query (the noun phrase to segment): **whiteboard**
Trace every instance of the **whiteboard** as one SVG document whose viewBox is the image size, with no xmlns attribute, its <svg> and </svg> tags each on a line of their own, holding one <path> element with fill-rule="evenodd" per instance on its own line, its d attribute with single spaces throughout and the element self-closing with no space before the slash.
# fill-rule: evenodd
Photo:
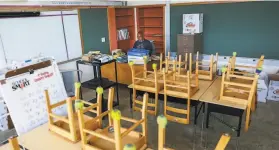
<svg viewBox="0 0 279 150">
<path fill-rule="evenodd" d="M 36 17 L 20 18 L 16 18 L 0 19 L 0 35 L 1 35 L 7 60 L 16 60 L 20 61 L 28 59 L 40 54 L 40 53 L 45 56 L 51 56 L 55 58 L 59 62 L 68 60 L 62 23 L 61 16 L 53 16 L 49 17 L 45 16 L 46 17 Z"/>
<path fill-rule="evenodd" d="M 63 16 L 64 26 L 66 39 L 67 47 L 69 58 L 70 59 L 72 59 L 83 56 L 82 55 L 82 49 L 80 36 L 79 23 L 78 16 L 76 15 L 69 15 L 67 16 Z"/>
</svg>

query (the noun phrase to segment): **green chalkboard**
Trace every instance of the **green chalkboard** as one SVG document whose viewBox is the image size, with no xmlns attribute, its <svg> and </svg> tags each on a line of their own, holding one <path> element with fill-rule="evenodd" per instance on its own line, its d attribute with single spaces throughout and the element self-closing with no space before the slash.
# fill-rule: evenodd
<svg viewBox="0 0 279 150">
<path fill-rule="evenodd" d="M 98 50 L 105 54 L 109 53 L 110 46 L 109 43 L 108 24 L 107 15 L 107 9 L 105 8 L 96 8 L 92 9 L 81 9 L 80 12 L 80 16 L 82 28 L 82 35 L 84 43 L 84 53 L 88 53 L 88 51 L 93 50 Z M 105 42 L 101 42 L 101 40 L 102 36 L 103 37 L 107 38 Z"/>
<path fill-rule="evenodd" d="M 204 54 L 210 54 L 218 52 L 221 55 L 232 55 L 232 52 L 236 51 L 239 57 L 254 57 L 258 58 L 263 53 L 268 59 L 279 59 L 279 2 L 246 2 L 244 3 L 211 4 L 180 6 L 171 6 L 170 10 L 171 44 L 171 50 L 176 52 L 177 46 L 177 34 L 182 34 L 182 15 L 189 13 L 204 13 L 204 30 L 203 34 Z"/>
</svg>

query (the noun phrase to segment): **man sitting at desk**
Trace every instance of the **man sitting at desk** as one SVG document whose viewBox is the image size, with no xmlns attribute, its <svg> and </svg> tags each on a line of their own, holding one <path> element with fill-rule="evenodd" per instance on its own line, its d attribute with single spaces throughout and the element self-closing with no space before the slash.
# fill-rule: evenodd
<svg viewBox="0 0 279 150">
<path fill-rule="evenodd" d="M 154 48 L 153 44 L 148 40 L 144 38 L 144 33 L 141 31 L 139 31 L 137 35 L 138 40 L 135 42 L 133 48 L 138 49 L 145 49 L 150 51 L 149 54 L 151 55 Z"/>
</svg>

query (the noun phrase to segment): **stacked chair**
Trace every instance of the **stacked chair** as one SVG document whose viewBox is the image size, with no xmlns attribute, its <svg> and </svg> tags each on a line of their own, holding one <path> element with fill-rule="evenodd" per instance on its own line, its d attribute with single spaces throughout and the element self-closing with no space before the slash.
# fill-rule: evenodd
<svg viewBox="0 0 279 150">
<path fill-rule="evenodd" d="M 167 67 L 163 69 L 164 75 L 163 73 L 164 87 L 164 114 L 168 120 L 184 124 L 189 124 L 190 120 L 190 116 L 191 98 L 198 90 L 199 89 L 198 84 L 198 70 L 196 70 L 194 76 L 192 73 L 192 55 L 190 52 L 189 65 L 189 69 L 187 72 L 182 74 L 182 73 L 178 71 L 177 72 L 176 65 L 173 66 L 173 71 L 171 72 L 165 70 L 168 70 Z M 169 96 L 181 99 L 186 99 L 187 103 L 187 108 L 185 109 L 180 109 L 169 106 L 168 105 L 168 96 Z M 168 112 L 176 113 L 177 114 L 181 114 L 186 117 L 179 117 L 169 114 Z M 175 60 L 173 64 L 177 64 Z M 178 57 L 181 58 L 181 56 Z"/>
<path fill-rule="evenodd" d="M 109 92 L 108 105 L 108 110 L 99 115 L 93 119 L 86 121 L 84 119 L 84 113 L 86 113 L 80 104 L 78 108 L 78 114 L 80 130 L 82 147 L 83 150 L 109 149 L 122 150 L 127 143 L 131 143 L 135 145 L 137 149 L 145 149 L 147 146 L 147 114 L 146 110 L 147 108 L 148 94 L 144 94 L 142 109 L 141 107 L 142 113 L 142 118 L 139 120 L 128 118 L 121 116 L 120 110 L 112 110 L 113 105 L 112 104 L 113 99 L 111 98 L 113 94 L 113 88 L 110 88 Z M 109 116 L 109 125 L 106 127 L 93 130 L 87 127 L 87 124 L 91 122 L 95 122 L 102 119 L 102 118 L 107 115 Z M 134 123 L 131 127 L 127 129 L 122 127 L 120 123 L 121 119 L 122 120 Z M 134 131 L 136 127 L 142 125 L 142 133 Z"/>
<path fill-rule="evenodd" d="M 231 66 L 231 70 L 230 70 L 232 74 L 237 74 L 241 75 L 248 76 L 252 74 L 252 76 L 254 72 L 255 74 L 259 68 L 261 71 L 264 61 L 264 55 L 261 55 L 261 56 L 258 61 L 256 65 L 255 66 L 249 65 L 242 65 L 236 64 L 236 57 L 237 53 L 235 52 L 234 52 L 232 57 L 229 59 L 229 63 Z M 243 71 L 243 69 L 249 70 L 251 71 Z"/>
<path fill-rule="evenodd" d="M 95 104 L 80 100 L 80 88 L 81 84 L 79 83 L 75 83 L 75 97 L 71 97 L 66 100 L 64 100 L 54 104 L 51 104 L 50 97 L 48 93 L 48 90 L 45 90 L 45 94 L 47 107 L 48 117 L 48 127 L 50 131 L 72 142 L 76 142 L 80 141 L 80 136 L 79 131 L 78 120 L 76 111 L 74 111 L 73 106 L 73 102 L 81 101 L 87 105 L 88 107 L 83 109 L 85 110 L 83 111 L 89 111 L 96 114 L 98 117 L 101 113 L 102 105 L 100 98 L 101 98 L 98 94 L 98 100 Z M 59 107 L 66 104 L 67 108 L 67 116 L 60 116 L 53 113 L 53 110 L 58 107 Z M 102 119 L 87 125 L 91 127 L 91 129 L 95 129 L 99 127 L 102 123 Z M 86 115 L 87 116 L 84 116 L 85 120 L 89 120 L 93 118 L 91 117 Z M 97 110 L 92 110 L 95 109 Z"/>
<path fill-rule="evenodd" d="M 228 71 L 224 71 L 222 76 L 221 89 L 219 100 L 222 101 L 232 104 L 238 104 L 242 105 L 246 107 L 246 114 L 245 127 L 245 131 L 247 131 L 249 127 L 250 124 L 250 120 L 251 116 L 250 117 L 252 107 L 254 107 L 254 101 L 256 94 L 256 89 L 259 75 L 255 74 L 252 76 L 247 76 L 232 74 Z M 231 69 L 226 69 L 229 70 Z"/>
<path fill-rule="evenodd" d="M 141 111 L 141 108 L 135 105 L 143 105 L 143 102 L 138 99 L 137 100 L 136 92 L 137 94 L 137 90 L 155 94 L 155 99 L 153 103 L 152 102 L 148 102 L 147 107 L 148 107 L 147 111 L 148 113 L 156 116 L 157 114 L 158 108 L 158 97 L 159 93 L 163 88 L 163 84 L 159 82 L 160 77 L 162 80 L 162 74 L 158 72 L 156 64 L 153 64 L 152 67 L 154 71 L 147 71 L 146 62 L 145 60 L 144 67 L 143 71 L 139 72 L 136 73 L 135 70 L 133 62 L 129 62 L 132 74 L 133 92 L 133 110 L 136 111 Z"/>
<path fill-rule="evenodd" d="M 206 60 L 198 61 L 199 75 L 199 79 L 206 80 L 213 80 L 216 74 L 217 70 L 218 54 L 217 52 L 214 59 L 214 55 L 212 53 L 209 60 Z M 197 52 L 197 57 L 199 54 L 199 52 Z M 199 58 L 198 56 L 197 58 Z"/>
<path fill-rule="evenodd" d="M 182 56 L 180 55 L 179 54 L 178 61 L 172 60 L 170 58 L 170 53 L 169 51 L 167 56 L 165 56 L 164 62 L 163 59 L 163 55 L 161 52 L 160 57 L 160 72 L 163 72 L 163 66 L 165 66 L 165 70 L 167 70 L 169 71 L 170 68 L 170 71 L 174 71 L 172 69 L 175 65 L 176 67 L 176 68 L 179 73 L 184 70 L 184 71 L 187 70 L 188 64 L 187 66 L 188 62 L 188 53 L 185 53 L 185 57 L 183 62 L 182 60 Z"/>
<path fill-rule="evenodd" d="M 256 65 L 255 66 L 251 65 L 242 65 L 236 64 L 236 57 L 237 53 L 235 52 L 234 52 L 232 57 L 230 58 L 228 66 L 228 71 L 227 69 L 228 74 L 231 74 L 245 76 L 252 77 L 256 75 L 254 74 L 260 73 L 262 71 L 262 67 L 264 62 L 264 55 L 261 55 L 261 56 L 258 61 Z M 256 107 L 256 96 L 254 96 L 253 99 L 251 111 L 255 111 Z M 250 81 L 239 79 L 239 82 L 250 84 L 251 84 L 251 81 Z M 257 87 L 254 89 L 257 90 Z M 256 95 L 256 90 L 255 93 Z"/>
</svg>

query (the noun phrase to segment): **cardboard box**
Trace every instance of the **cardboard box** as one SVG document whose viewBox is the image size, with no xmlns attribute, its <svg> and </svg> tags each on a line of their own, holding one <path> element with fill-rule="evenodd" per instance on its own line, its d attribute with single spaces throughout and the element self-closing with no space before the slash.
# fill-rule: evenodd
<svg viewBox="0 0 279 150">
<path fill-rule="evenodd" d="M 279 101 L 279 74 L 272 74 L 274 75 L 269 75 L 269 81 L 268 94 L 267 98 L 268 100 Z"/>
<path fill-rule="evenodd" d="M 203 14 L 183 14 L 183 31 L 184 35 L 186 33 L 194 34 L 195 33 L 202 33 L 203 31 Z"/>
<path fill-rule="evenodd" d="M 136 64 L 140 64 L 143 65 L 144 63 L 144 58 L 141 56 L 128 56 L 128 62 L 133 61 L 135 65 Z M 149 61 L 149 56 L 147 56 L 147 60 Z"/>
<path fill-rule="evenodd" d="M 257 100 L 258 102 L 262 102 L 266 103 L 266 99 L 268 92 L 268 76 L 265 72 L 261 72 L 260 76 L 258 80 L 257 89 Z"/>
</svg>

